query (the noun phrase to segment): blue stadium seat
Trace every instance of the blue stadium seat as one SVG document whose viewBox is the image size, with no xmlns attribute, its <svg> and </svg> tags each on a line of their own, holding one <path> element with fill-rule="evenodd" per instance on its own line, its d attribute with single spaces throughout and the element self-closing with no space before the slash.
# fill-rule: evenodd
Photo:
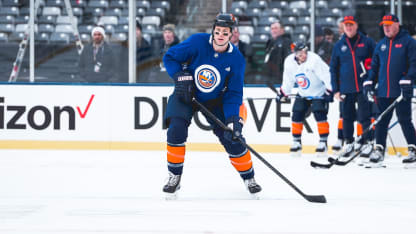
<svg viewBox="0 0 416 234">
<path fill-rule="evenodd" d="M 278 8 L 284 10 L 288 8 L 289 6 L 288 1 L 284 1 L 274 0 L 270 2 L 269 1 L 268 7 L 271 8 Z"/>
<path fill-rule="evenodd" d="M 19 15 L 21 16 L 28 15 L 30 14 L 30 10 L 29 7 L 23 7 L 19 8 Z M 43 15 L 42 14 L 42 9 L 43 8 L 39 7 L 37 12 L 37 16 Z"/>
<path fill-rule="evenodd" d="M 169 11 L 171 6 L 170 5 L 169 1 L 151 1 L 151 6 L 149 7 L 154 8 L 162 8 L 167 12 Z"/>
<path fill-rule="evenodd" d="M 127 41 L 127 34 L 125 33 L 116 33 L 112 35 L 110 39 L 110 41 L 115 42 L 122 42 Z"/>
<path fill-rule="evenodd" d="M 271 16 L 264 16 L 260 17 L 258 21 L 258 25 L 256 26 L 269 26 L 272 25 L 270 24 L 279 20 L 277 17 Z"/>
<path fill-rule="evenodd" d="M 54 32 L 56 33 L 52 33 L 50 39 L 50 43 L 61 44 L 68 44 L 70 40 L 70 37 L 68 33 L 62 33 Z"/>
<path fill-rule="evenodd" d="M 42 15 L 46 16 L 47 15 L 57 15 L 55 16 L 61 15 L 61 8 L 57 7 L 44 7 L 43 10 Z"/>
<path fill-rule="evenodd" d="M 238 27 L 240 34 L 247 34 L 251 36 L 255 35 L 254 34 L 254 28 L 251 26 L 240 26 Z"/>
<path fill-rule="evenodd" d="M 71 17 L 67 16 L 61 16 L 63 15 L 59 16 L 58 15 L 56 22 L 56 24 L 71 24 Z M 75 23 L 76 24 L 78 24 L 78 18 L 74 17 Z"/>
<path fill-rule="evenodd" d="M 162 20 L 165 16 L 165 10 L 162 8 L 151 8 L 147 10 L 146 15 L 147 16 L 159 16 Z"/>
<path fill-rule="evenodd" d="M 266 9 L 268 6 L 268 2 L 264 0 L 253 0 L 251 1 L 250 1 L 248 5 L 248 9 L 254 8 L 258 8 L 262 10 Z"/>
<path fill-rule="evenodd" d="M 79 7 L 84 8 L 87 6 L 86 0 L 72 0 L 70 1 L 71 5 L 71 6 L 75 7 Z"/>
<path fill-rule="evenodd" d="M 251 44 L 255 44 L 253 43 L 260 44 L 266 44 L 267 40 L 268 42 L 269 36 L 270 35 L 261 34 L 259 35 L 255 35 L 252 37 Z"/>
<path fill-rule="evenodd" d="M 245 1 L 233 1 L 231 7 L 231 9 L 238 8 L 245 10 L 247 9 L 248 5 L 249 4 Z"/>
<path fill-rule="evenodd" d="M 105 11 L 104 16 L 113 16 L 120 17 L 122 15 L 122 11 L 121 9 L 123 8 L 109 8 Z"/>
<path fill-rule="evenodd" d="M 84 18 L 86 14 L 87 15 L 90 15 L 98 17 L 103 15 L 104 13 L 103 8 L 92 8 L 88 7 L 84 9 Z"/>
<path fill-rule="evenodd" d="M 0 24 L 0 32 L 8 33 L 12 33 L 15 31 L 15 27 L 14 24 Z"/>
<path fill-rule="evenodd" d="M 48 33 L 50 34 L 54 32 L 55 30 L 55 26 L 52 24 L 39 24 L 38 28 L 38 32 L 41 33 Z"/>
<path fill-rule="evenodd" d="M 38 22 L 40 24 L 56 24 L 57 16 L 53 16 L 49 15 L 47 16 L 42 16 L 38 17 L 37 23 Z"/>
<path fill-rule="evenodd" d="M 270 26 L 259 26 L 261 27 L 256 27 L 255 32 L 254 30 L 254 35 L 262 35 L 260 34 L 270 35 Z"/>
<path fill-rule="evenodd" d="M 5 43 L 3 42 L 8 42 L 8 34 L 4 33 L 5 32 L 0 32 L 0 42 Z"/>
<path fill-rule="evenodd" d="M 140 17 L 144 17 L 146 14 L 146 10 L 147 12 L 146 8 L 145 8 L 139 7 L 141 8 L 137 8 L 136 16 Z M 128 16 L 128 12 L 127 10 L 127 15 L 125 16 Z"/>
<path fill-rule="evenodd" d="M 22 16 L 17 16 L 15 19 L 15 24 L 25 24 L 29 22 L 29 15 L 20 15 Z"/>
<path fill-rule="evenodd" d="M 45 6 L 50 7 L 59 7 L 63 8 L 65 7 L 64 0 L 46 0 Z"/>
<path fill-rule="evenodd" d="M 19 8 L 17 7 L 0 7 L 0 15 L 5 15 L 18 16 L 19 14 Z"/>
<path fill-rule="evenodd" d="M 25 35 L 23 32 L 14 32 L 10 34 L 8 39 L 10 43 L 11 42 L 17 42 L 19 43 L 24 39 Z"/>
<path fill-rule="evenodd" d="M 295 26 L 297 23 L 297 18 L 293 16 L 288 16 L 290 17 L 285 17 L 281 19 L 282 24 L 285 26 L 287 25 L 288 26 Z"/>
<path fill-rule="evenodd" d="M 116 35 L 118 33 L 128 33 L 128 26 L 127 24 L 121 25 L 122 24 L 118 25 L 115 27 L 115 31 Z"/>
<path fill-rule="evenodd" d="M 90 0 L 88 3 L 88 7 L 95 8 L 108 8 L 109 4 L 107 0 Z"/>
<path fill-rule="evenodd" d="M 245 9 L 239 8 L 232 8 L 230 11 L 232 14 L 238 18 L 245 15 L 244 10 Z"/>
<path fill-rule="evenodd" d="M 19 0 L 2 0 L 1 6 L 4 7 L 18 7 L 19 5 Z"/>
<path fill-rule="evenodd" d="M 79 25 L 78 28 L 79 33 L 86 34 L 91 34 L 92 30 L 94 27 L 94 25 Z"/>
<path fill-rule="evenodd" d="M 126 2 L 127 1 L 121 0 L 112 0 L 111 2 L 110 0 L 110 4 L 109 7 L 112 8 L 119 8 L 124 9 L 122 8 L 127 8 L 128 6 Z"/>
<path fill-rule="evenodd" d="M 149 1 L 145 0 L 140 0 L 136 1 L 136 7 L 138 8 L 142 8 L 149 9 L 150 7 L 151 6 Z"/>
<path fill-rule="evenodd" d="M 35 34 L 35 42 L 38 43 L 44 44 L 49 43 L 49 39 L 50 35 L 47 33 L 37 33 L 39 34 Z"/>
<path fill-rule="evenodd" d="M 262 13 L 263 16 L 273 16 L 279 18 L 281 18 L 282 14 L 282 10 L 278 8 L 269 8 L 265 9 Z"/>
<path fill-rule="evenodd" d="M 15 16 L 9 15 L 3 15 L 1 16 L 0 17 L 0 24 L 14 24 L 15 22 Z"/>
<path fill-rule="evenodd" d="M 60 33 L 73 33 L 73 30 L 72 25 L 66 24 L 57 24 L 55 28 L 55 32 Z"/>
<path fill-rule="evenodd" d="M 297 21 L 297 25 L 310 25 L 310 17 L 308 16 L 301 16 L 303 17 L 299 17 Z"/>
</svg>

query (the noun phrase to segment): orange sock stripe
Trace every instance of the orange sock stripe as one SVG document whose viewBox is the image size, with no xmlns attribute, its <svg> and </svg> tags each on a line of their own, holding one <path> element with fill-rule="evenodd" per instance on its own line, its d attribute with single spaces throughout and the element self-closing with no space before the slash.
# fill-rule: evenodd
<svg viewBox="0 0 416 234">
<path fill-rule="evenodd" d="M 252 168 L 252 164 L 251 155 L 249 151 L 247 151 L 247 153 L 240 157 L 236 158 L 230 158 L 231 163 L 237 170 L 238 171 L 246 171 Z"/>
<path fill-rule="evenodd" d="M 341 117 L 338 122 L 338 129 L 343 129 L 343 120 Z"/>
<path fill-rule="evenodd" d="M 298 135 L 302 134 L 303 127 L 303 123 L 300 123 L 292 122 L 292 134 L 296 134 Z"/>
<path fill-rule="evenodd" d="M 362 124 L 358 123 L 357 124 L 356 128 L 357 126 L 357 136 L 361 136 L 363 132 Z"/>
<path fill-rule="evenodd" d="M 317 123 L 318 131 L 318 132 L 320 135 L 325 134 L 329 134 L 329 126 L 328 122 L 319 122 Z"/>
<path fill-rule="evenodd" d="M 247 109 L 244 103 L 243 102 L 240 106 L 239 111 L 239 116 L 243 119 L 244 123 L 246 123 L 247 117 Z"/>
<path fill-rule="evenodd" d="M 185 146 L 173 146 L 167 145 L 167 161 L 170 163 L 182 163 L 184 162 L 185 152 Z"/>
<path fill-rule="evenodd" d="M 371 118 L 371 123 L 374 123 L 375 119 L 376 118 Z M 374 130 L 375 130 L 375 125 L 371 128 Z"/>
</svg>

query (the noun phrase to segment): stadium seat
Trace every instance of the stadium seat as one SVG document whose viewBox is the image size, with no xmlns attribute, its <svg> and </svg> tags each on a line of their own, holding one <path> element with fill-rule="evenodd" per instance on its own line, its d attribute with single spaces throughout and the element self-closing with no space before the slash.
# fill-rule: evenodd
<svg viewBox="0 0 416 234">
<path fill-rule="evenodd" d="M 83 33 L 81 34 L 80 35 L 81 41 L 87 43 L 91 42 L 91 38 L 90 34 Z"/>
<path fill-rule="evenodd" d="M 26 32 L 26 31 L 28 24 L 17 24 L 15 27 L 15 32 Z M 39 25 L 35 25 L 35 32 L 37 32 L 38 26 Z"/>
<path fill-rule="evenodd" d="M 118 23 L 118 17 L 114 16 L 103 16 L 101 17 L 100 17 L 99 21 L 101 24 L 110 25 L 117 25 Z"/>
<path fill-rule="evenodd" d="M 112 0 L 111 2 L 110 0 L 110 4 L 109 7 L 112 8 L 122 8 L 120 9 L 126 8 L 128 7 L 126 1 L 122 0 Z"/>
<path fill-rule="evenodd" d="M 268 40 L 269 39 L 269 35 L 262 34 L 260 35 L 255 35 L 252 37 L 251 44 L 255 44 L 253 43 L 260 44 L 266 44 L 266 43 Z"/>
<path fill-rule="evenodd" d="M 56 33 L 52 33 L 50 39 L 50 43 L 63 44 L 68 44 L 70 40 L 70 38 L 69 34 L 65 33 L 54 32 Z"/>
<path fill-rule="evenodd" d="M 59 24 L 71 24 L 71 17 L 67 16 L 58 16 L 57 19 L 56 23 Z M 75 23 L 77 26 L 78 24 L 78 18 L 74 17 Z"/>
<path fill-rule="evenodd" d="M 125 33 L 116 33 L 112 35 L 110 39 L 111 42 L 122 42 L 127 41 L 127 34 Z"/>
<path fill-rule="evenodd" d="M 19 0 L 2 0 L 1 2 L 1 6 L 4 7 L 18 7 L 19 5 Z"/>
<path fill-rule="evenodd" d="M 19 42 L 19 43 L 24 39 L 25 35 L 23 32 L 14 32 L 10 34 L 8 39 L 10 43 L 11 42 Z"/>
<path fill-rule="evenodd" d="M 0 15 L 5 15 L 18 16 L 19 14 L 19 8 L 17 7 L 2 7 L 4 6 L 0 7 Z"/>
<path fill-rule="evenodd" d="M 0 32 L 0 42 L 4 42 L 2 43 L 7 42 L 8 42 L 8 34 L 4 33 L 5 32 Z"/>
<path fill-rule="evenodd" d="M 306 5 L 308 5 L 306 1 L 293 1 L 289 3 L 289 8 L 294 9 L 305 9 L 309 6 Z"/>
<path fill-rule="evenodd" d="M 150 8 L 150 2 L 146 0 L 138 0 L 140 1 L 136 1 L 136 7 L 139 8 L 145 8 L 146 10 Z"/>
<path fill-rule="evenodd" d="M 19 14 L 20 16 L 24 16 L 27 15 L 27 17 L 30 13 L 30 11 L 29 7 L 23 7 L 19 8 Z M 38 16 L 42 15 L 42 8 L 38 8 L 37 15 Z"/>
<path fill-rule="evenodd" d="M 82 34 L 91 34 L 92 30 L 95 27 L 92 25 L 79 25 L 78 28 L 79 33 Z"/>
<path fill-rule="evenodd" d="M 122 15 L 122 11 L 121 8 L 109 8 L 105 11 L 104 15 L 107 16 L 113 16 L 120 17 Z"/>
<path fill-rule="evenodd" d="M 318 11 L 318 15 L 321 17 L 341 17 L 342 15 L 342 10 L 341 12 L 338 8 L 335 8 L 331 9 L 321 9 Z"/>
<path fill-rule="evenodd" d="M 260 8 L 250 8 L 246 10 L 245 15 L 250 18 L 251 18 L 251 19 L 260 17 L 261 13 L 262 12 Z"/>
<path fill-rule="evenodd" d="M 56 24 L 57 16 L 53 16 L 50 15 L 46 16 L 40 16 L 37 18 L 37 22 L 40 24 Z"/>
<path fill-rule="evenodd" d="M 270 26 L 262 26 L 260 27 L 256 27 L 255 32 L 254 30 L 254 35 L 259 35 L 261 34 L 270 35 Z"/>
<path fill-rule="evenodd" d="M 29 22 L 29 15 L 20 15 L 22 16 L 17 16 L 15 19 L 15 24 L 25 24 Z"/>
<path fill-rule="evenodd" d="M 332 1 L 328 3 L 328 8 L 330 9 L 337 8 L 342 9 L 346 9 L 351 8 L 351 1 L 345 0 L 341 0 L 343 1 Z"/>
<path fill-rule="evenodd" d="M 55 32 L 55 28 L 54 25 L 50 24 L 39 24 L 38 28 L 38 32 L 41 33 L 47 33 L 51 34 L 51 33 Z"/>
<path fill-rule="evenodd" d="M 231 9 L 238 8 L 245 10 L 247 9 L 248 5 L 249 4 L 245 1 L 233 1 L 231 7 Z"/>
<path fill-rule="evenodd" d="M 93 8 L 108 8 L 109 4 L 107 0 L 91 0 L 89 1 L 87 6 Z"/>
<path fill-rule="evenodd" d="M 71 5 L 71 6 L 75 7 L 79 7 L 84 8 L 87 6 L 86 1 L 87 0 L 72 0 L 70 1 Z"/>
<path fill-rule="evenodd" d="M 146 8 L 137 8 L 136 16 L 140 17 L 144 17 L 146 14 Z M 127 12 L 126 16 L 128 16 L 128 10 L 127 8 Z"/>
<path fill-rule="evenodd" d="M 248 9 L 254 8 L 258 8 L 262 10 L 266 9 L 268 6 L 268 2 L 264 0 L 253 0 L 251 1 L 250 1 L 248 5 Z"/>
<path fill-rule="evenodd" d="M 244 16 L 244 10 L 241 8 L 233 8 L 232 7 L 231 12 L 234 16 L 239 17 Z"/>
<path fill-rule="evenodd" d="M 281 19 L 282 24 L 286 26 L 286 25 L 289 26 L 295 26 L 297 23 L 297 18 L 293 16 L 289 16 L 291 17 L 285 17 Z"/>
<path fill-rule="evenodd" d="M 15 31 L 15 27 L 14 24 L 0 24 L 0 32 L 8 33 L 12 33 Z"/>
<path fill-rule="evenodd" d="M 317 9 L 327 9 L 328 7 L 328 2 L 324 0 L 318 0 L 320 1 L 316 1 L 315 5 Z"/>
<path fill-rule="evenodd" d="M 279 19 L 277 17 L 271 16 L 264 16 L 266 17 L 262 16 L 264 17 L 260 17 L 258 21 L 258 26 L 269 26 L 272 24 L 270 23 L 277 22 Z"/>
<path fill-rule="evenodd" d="M 297 25 L 294 30 L 293 33 L 296 34 L 302 34 L 309 35 L 310 32 L 309 27 L 310 26 L 304 25 Z"/>
<path fill-rule="evenodd" d="M 151 34 L 147 33 L 143 33 L 142 35 L 145 40 L 150 44 L 152 43 L 152 38 Z"/>
<path fill-rule="evenodd" d="M 129 17 L 121 16 L 118 21 L 119 25 L 125 25 L 129 23 L 128 18 Z"/>
<path fill-rule="evenodd" d="M 325 17 L 323 18 L 317 18 L 316 23 L 317 24 L 322 26 L 323 27 L 335 27 L 336 25 L 336 20 L 334 18 L 330 17 Z"/>
<path fill-rule="evenodd" d="M 110 24 L 104 26 L 106 34 L 108 35 L 112 35 L 114 33 L 115 29 L 114 30 L 114 25 Z"/>
<path fill-rule="evenodd" d="M 143 17 L 141 24 L 142 23 L 144 25 L 156 25 L 154 26 L 159 27 L 161 22 L 161 20 L 159 16 L 147 16 Z"/>
<path fill-rule="evenodd" d="M 299 17 L 297 21 L 297 25 L 310 25 L 310 17 L 308 16 L 302 16 L 304 17 Z"/>
<path fill-rule="evenodd" d="M 165 10 L 162 8 L 151 8 L 147 10 L 146 15 L 147 16 L 159 16 L 161 20 L 162 19 L 165 17 Z"/>
<path fill-rule="evenodd" d="M 149 7 L 154 8 L 162 8 L 166 11 L 165 12 L 169 11 L 171 6 L 170 5 L 169 1 L 151 1 L 151 6 Z"/>
<path fill-rule="evenodd" d="M 55 30 L 55 32 L 60 33 L 73 33 L 73 29 L 71 25 L 67 24 L 57 24 Z"/>
<path fill-rule="evenodd" d="M 293 41 L 304 41 L 304 42 L 308 41 L 308 36 L 305 34 L 298 34 L 294 33 L 292 37 Z"/>
<path fill-rule="evenodd" d="M 82 17 L 83 13 L 83 9 L 80 7 L 72 7 L 72 9 L 73 15 L 78 17 Z M 66 8 L 63 8 L 62 13 L 62 15 L 68 15 Z"/>
<path fill-rule="evenodd" d="M 50 7 L 58 7 L 62 8 L 66 6 L 65 5 L 64 0 L 46 0 L 46 2 L 45 6 Z"/>
<path fill-rule="evenodd" d="M 61 15 L 61 9 L 58 7 L 44 7 L 43 10 L 42 14 L 45 16 L 50 15 L 57 15 L 55 16 Z"/>
<path fill-rule="evenodd" d="M 240 34 L 240 35 L 239 39 L 244 42 L 248 44 L 252 43 L 251 42 L 251 36 L 247 34 Z"/>
<path fill-rule="evenodd" d="M 272 1 L 268 4 L 268 8 L 278 8 L 284 10 L 288 8 L 289 6 L 288 2 L 286 1 L 272 0 L 274 1 Z"/>
<path fill-rule="evenodd" d="M 35 35 L 35 42 L 38 43 L 42 43 L 44 44 L 49 43 L 49 34 L 47 33 L 39 33 Z"/>
<path fill-rule="evenodd" d="M 14 24 L 15 22 L 15 16 L 9 15 L 3 15 L 1 16 L 0 17 L 0 24 Z"/>
<path fill-rule="evenodd" d="M 149 24 L 148 25 L 144 24 L 143 24 L 142 28 L 142 32 L 145 33 L 147 33 L 152 34 L 152 35 L 157 33 L 157 31 L 155 25 Z"/>
<path fill-rule="evenodd" d="M 282 12 L 281 9 L 277 8 L 269 8 L 265 9 L 262 13 L 263 16 L 273 16 L 279 18 L 282 16 Z"/>
<path fill-rule="evenodd" d="M 126 25 L 118 25 L 115 27 L 115 31 L 116 35 L 118 33 L 128 33 L 128 24 L 124 24 Z"/>
<path fill-rule="evenodd" d="M 285 25 L 284 28 L 285 33 L 291 35 L 293 34 L 294 29 L 294 25 Z"/>
<path fill-rule="evenodd" d="M 84 9 L 84 17 L 89 15 L 90 16 L 100 17 L 101 16 L 104 14 L 103 8 L 91 8 L 89 7 Z"/>
</svg>

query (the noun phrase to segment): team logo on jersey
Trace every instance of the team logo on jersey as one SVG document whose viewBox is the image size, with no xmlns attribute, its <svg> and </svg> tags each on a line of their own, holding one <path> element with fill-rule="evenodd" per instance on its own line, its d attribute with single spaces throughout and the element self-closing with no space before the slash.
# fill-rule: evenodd
<svg viewBox="0 0 416 234">
<path fill-rule="evenodd" d="M 386 44 L 382 44 L 380 49 L 382 50 L 380 51 L 385 51 L 387 47 Z"/>
<path fill-rule="evenodd" d="M 344 45 L 341 47 L 341 51 L 344 52 L 346 52 L 348 48 L 346 47 L 348 46 Z"/>
<path fill-rule="evenodd" d="M 309 88 L 310 84 L 310 80 L 308 79 L 304 73 L 300 73 L 295 76 L 296 77 L 296 81 L 299 88 L 304 89 L 304 90 Z"/>
<path fill-rule="evenodd" d="M 202 92 L 207 93 L 212 91 L 219 85 L 221 81 L 221 77 L 219 72 L 218 71 L 214 66 L 208 65 L 201 65 L 195 70 L 196 84 L 197 88 Z"/>
<path fill-rule="evenodd" d="M 395 48 L 402 48 L 402 44 L 395 44 Z"/>
</svg>

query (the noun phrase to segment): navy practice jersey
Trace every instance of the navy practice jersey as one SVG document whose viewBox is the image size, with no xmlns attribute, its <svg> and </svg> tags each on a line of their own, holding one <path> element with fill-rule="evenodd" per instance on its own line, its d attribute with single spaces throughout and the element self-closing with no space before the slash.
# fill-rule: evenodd
<svg viewBox="0 0 416 234">
<path fill-rule="evenodd" d="M 163 59 L 164 64 L 169 75 L 172 77 L 178 72 L 182 71 L 182 63 L 188 63 L 188 69 L 194 76 L 196 91 L 195 95 L 197 100 L 203 102 L 214 99 L 220 96 L 225 84 L 226 77 L 229 75 L 228 88 L 223 97 L 223 107 L 225 120 L 231 116 L 239 116 L 239 108 L 242 103 L 245 65 L 245 59 L 236 47 L 230 43 L 227 51 L 221 53 L 215 52 L 213 48 L 211 35 L 206 33 L 199 33 L 191 36 L 186 40 L 179 44 L 170 48 L 165 55 Z"/>
</svg>

